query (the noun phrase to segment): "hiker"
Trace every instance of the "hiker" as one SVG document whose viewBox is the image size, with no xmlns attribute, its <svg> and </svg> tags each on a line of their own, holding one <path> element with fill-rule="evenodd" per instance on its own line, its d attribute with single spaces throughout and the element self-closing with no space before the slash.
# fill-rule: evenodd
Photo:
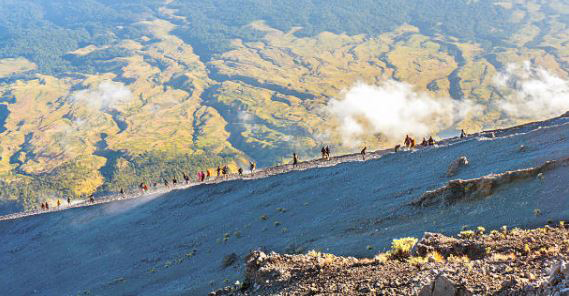
<svg viewBox="0 0 569 296">
<path fill-rule="evenodd" d="M 435 145 L 435 143 L 436 143 L 432 137 L 432 135 L 428 140 L 428 145 L 431 146 Z"/>
<path fill-rule="evenodd" d="M 240 167 L 239 166 L 238 172 L 239 176 L 242 176 L 243 174 L 243 169 Z"/>
<path fill-rule="evenodd" d="M 169 184 L 167 180 L 165 179 L 164 178 L 164 182 L 163 182 L 165 187 L 169 187 Z"/>
<path fill-rule="evenodd" d="M 95 203 L 94 195 L 92 193 L 89 197 L 90 204 L 91 203 Z"/>
<path fill-rule="evenodd" d="M 71 201 L 69 196 L 67 199 L 68 205 L 71 205 Z"/>
<path fill-rule="evenodd" d="M 159 185 L 157 185 L 158 183 L 157 182 L 153 182 L 153 186 L 152 184 L 153 188 L 155 188 Z"/>
<path fill-rule="evenodd" d="M 57 200 L 57 207 L 58 209 L 61 205 L 61 202 L 58 198 Z"/>
<path fill-rule="evenodd" d="M 49 210 L 49 204 L 47 200 L 45 203 L 45 206 L 46 210 Z"/>
<path fill-rule="evenodd" d="M 143 186 L 143 190 L 144 192 L 148 191 L 148 187 L 145 183 Z"/>
<path fill-rule="evenodd" d="M 330 149 L 328 145 L 325 147 L 326 159 L 329 160 L 330 160 Z"/>
<path fill-rule="evenodd" d="M 296 166 L 298 163 L 298 157 L 296 153 L 293 153 L 293 166 Z"/>
<path fill-rule="evenodd" d="M 460 137 L 461 139 L 467 137 L 467 135 L 464 130 L 465 129 L 461 129 L 461 133 Z"/>
<path fill-rule="evenodd" d="M 209 179 L 211 176 L 209 169 L 207 169 L 206 172 L 206 176 L 208 180 L 209 180 Z"/>
<path fill-rule="evenodd" d="M 429 145 L 426 139 L 424 137 L 423 140 L 421 144 L 421 146 L 428 146 Z"/>
<path fill-rule="evenodd" d="M 410 147 L 408 147 L 412 149 L 415 148 L 416 143 L 415 145 L 415 139 L 411 138 L 410 139 Z"/>
<path fill-rule="evenodd" d="M 405 147 L 408 148 L 409 148 L 411 143 L 411 139 L 410 139 L 409 135 L 406 135 L 404 142 Z"/>
<path fill-rule="evenodd" d="M 221 169 L 219 165 L 217 168 L 217 177 L 219 177 L 221 173 Z"/>
<path fill-rule="evenodd" d="M 140 183 L 139 185 L 139 189 L 142 191 L 144 191 L 144 183 Z"/>
<path fill-rule="evenodd" d="M 400 150 L 401 145 L 399 144 L 394 147 L 394 152 L 398 152 L 399 148 Z"/>
<path fill-rule="evenodd" d="M 365 160 L 366 151 L 367 147 L 365 147 L 361 150 L 360 154 L 362 155 L 362 159 Z"/>
<path fill-rule="evenodd" d="M 254 162 L 250 162 L 250 171 L 252 175 L 256 167 L 256 164 Z"/>
<path fill-rule="evenodd" d="M 120 190 L 120 193 L 123 197 L 124 195 L 124 191 L 122 187 Z"/>
<path fill-rule="evenodd" d="M 229 173 L 229 169 L 227 165 L 225 165 L 222 170 L 222 175 L 223 173 L 224 177 Z"/>
<path fill-rule="evenodd" d="M 184 173 L 183 172 L 183 177 L 185 181 L 186 186 L 188 184 L 189 184 L 190 179 L 189 176 Z"/>
<path fill-rule="evenodd" d="M 44 210 L 45 210 L 45 206 L 43 202 L 41 204 L 41 209 Z"/>
<path fill-rule="evenodd" d="M 177 185 L 177 180 L 175 176 L 172 181 L 174 187 L 175 186 Z"/>
</svg>

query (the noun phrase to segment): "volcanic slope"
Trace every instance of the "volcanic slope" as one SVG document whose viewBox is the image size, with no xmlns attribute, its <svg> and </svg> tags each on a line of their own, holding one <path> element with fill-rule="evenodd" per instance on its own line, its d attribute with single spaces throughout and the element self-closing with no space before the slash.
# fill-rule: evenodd
<svg viewBox="0 0 569 296">
<path fill-rule="evenodd" d="M 495 132 L 477 134 L 462 140 L 455 139 L 436 147 L 386 154 L 380 158 L 362 162 L 344 163 L 325 168 L 298 170 L 262 179 L 229 181 L 100 205 L 73 209 L 0 222 L 0 288 L 8 295 L 201 295 L 243 278 L 243 259 L 252 249 L 273 250 L 288 253 L 304 252 L 313 249 L 338 255 L 370 257 L 387 248 L 393 238 L 408 236 L 420 237 L 426 230 L 454 234 L 465 225 L 497 229 L 503 225 L 529 227 L 568 218 L 569 178 L 566 161 L 569 156 L 569 118 L 561 117 L 547 121 Z M 535 170 L 521 178 L 503 178 L 483 194 L 424 204 L 415 203 L 427 192 L 445 187 L 451 179 L 471 179 L 541 166 L 549 160 L 558 161 L 545 169 Z M 469 164 L 463 167 L 452 177 L 446 177 L 449 164 L 461 156 L 467 156 Z M 534 215 L 535 209 L 539 209 L 540 215 Z"/>
</svg>

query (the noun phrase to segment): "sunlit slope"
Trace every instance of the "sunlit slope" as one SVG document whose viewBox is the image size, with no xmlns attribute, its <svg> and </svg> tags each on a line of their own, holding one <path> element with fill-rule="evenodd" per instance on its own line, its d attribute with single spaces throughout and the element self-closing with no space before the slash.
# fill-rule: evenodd
<svg viewBox="0 0 569 296">
<path fill-rule="evenodd" d="M 569 119 L 561 118 L 544 123 L 496 133 L 497 138 L 489 138 L 489 134 L 476 136 L 441 147 L 388 154 L 376 160 L 341 164 L 334 167 L 296 171 L 263 179 L 227 182 L 173 191 L 167 194 L 34 216 L 0 223 L 0 235 L 3 243 L 0 247 L 0 285 L 8 295 L 38 294 L 171 295 L 201 295 L 241 278 L 243 258 L 250 250 L 258 248 L 290 253 L 315 249 L 336 254 L 355 256 L 371 256 L 388 247 L 392 238 L 421 235 L 425 231 L 438 231 L 449 234 L 480 225 L 489 230 L 505 225 L 521 227 L 567 219 L 569 212 L 563 205 L 568 202 L 567 185 L 569 178 L 565 165 L 553 168 L 538 176 L 503 182 L 487 196 L 437 203 L 423 207 L 411 204 L 426 192 L 443 186 L 451 179 L 474 178 L 538 166 L 549 160 L 566 159 L 569 155 Z M 470 162 L 452 178 L 446 176 L 448 165 L 463 154 Z M 237 260 L 232 263 L 225 257 L 233 253 Z M 535 209 L 540 209 L 540 215 L 534 215 Z"/>
</svg>

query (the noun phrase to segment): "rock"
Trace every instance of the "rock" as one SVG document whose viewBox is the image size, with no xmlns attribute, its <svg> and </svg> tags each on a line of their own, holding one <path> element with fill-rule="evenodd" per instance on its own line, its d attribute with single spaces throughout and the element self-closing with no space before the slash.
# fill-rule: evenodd
<svg viewBox="0 0 569 296">
<path fill-rule="evenodd" d="M 239 260 L 237 254 L 233 253 L 230 254 L 225 256 L 222 261 L 222 268 L 224 268 L 224 269 L 232 265 Z"/>
<path fill-rule="evenodd" d="M 524 145 L 520 145 L 519 150 L 517 151 L 521 152 L 525 152 L 527 151 L 527 147 Z"/>
<path fill-rule="evenodd" d="M 430 252 L 436 251 L 446 258 L 451 255 L 458 256 L 468 256 L 470 259 L 475 260 L 482 259 L 486 254 L 485 245 L 476 241 L 468 240 L 461 240 L 436 233 L 429 233 L 427 232 L 419 242 L 415 246 L 412 252 L 414 256 L 426 257 Z"/>
<path fill-rule="evenodd" d="M 419 296 L 469 296 L 473 294 L 465 288 L 457 285 L 450 280 L 444 275 L 438 275 L 431 284 L 424 286 L 419 293 Z"/>
<path fill-rule="evenodd" d="M 450 177 L 455 176 L 458 171 L 461 167 L 468 165 L 468 159 L 465 157 L 467 156 L 461 156 L 453 161 L 448 168 L 447 172 L 447 176 Z"/>
</svg>

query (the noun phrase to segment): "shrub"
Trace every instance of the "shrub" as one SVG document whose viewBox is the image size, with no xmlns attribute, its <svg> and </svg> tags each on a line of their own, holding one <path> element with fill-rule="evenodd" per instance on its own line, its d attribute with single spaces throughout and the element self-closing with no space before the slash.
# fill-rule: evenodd
<svg viewBox="0 0 569 296">
<path fill-rule="evenodd" d="M 431 260 L 438 263 L 440 262 L 444 262 L 445 260 L 444 256 L 442 256 L 439 252 L 435 251 L 433 251 L 427 255 L 427 258 L 433 259 Z"/>
<path fill-rule="evenodd" d="M 326 254 L 320 254 L 322 255 L 320 259 L 319 260 L 319 264 L 322 265 L 329 265 L 333 263 L 336 259 L 336 257 L 332 254 L 324 253 Z"/>
<path fill-rule="evenodd" d="M 480 235 L 484 234 L 484 233 L 486 230 L 484 227 L 480 226 L 478 226 L 477 229 L 477 233 Z"/>
<path fill-rule="evenodd" d="M 384 262 L 388 261 L 390 258 L 390 253 L 388 252 L 386 253 L 380 253 L 375 256 L 374 259 L 378 261 L 383 263 Z"/>
<path fill-rule="evenodd" d="M 428 262 L 428 259 L 423 257 L 411 257 L 406 261 L 410 264 L 414 266 L 420 266 Z"/>
<path fill-rule="evenodd" d="M 399 258 L 406 258 L 410 256 L 411 250 L 418 240 L 417 238 L 409 237 L 405 237 L 407 238 L 395 239 L 392 242 L 392 248 L 390 253 L 392 257 Z"/>
<path fill-rule="evenodd" d="M 465 239 L 470 239 L 474 237 L 475 235 L 474 231 L 470 230 L 465 230 L 467 231 L 463 231 L 459 233 L 459 237 Z"/>
<path fill-rule="evenodd" d="M 497 253 L 492 255 L 492 260 L 495 261 L 505 261 L 514 260 L 516 259 L 516 255 L 513 253 L 507 254 L 503 254 Z"/>
<path fill-rule="evenodd" d="M 470 258 L 469 257 L 465 255 L 461 256 L 456 256 L 451 254 L 447 259 L 448 262 L 455 263 L 468 263 L 470 262 Z"/>
</svg>

